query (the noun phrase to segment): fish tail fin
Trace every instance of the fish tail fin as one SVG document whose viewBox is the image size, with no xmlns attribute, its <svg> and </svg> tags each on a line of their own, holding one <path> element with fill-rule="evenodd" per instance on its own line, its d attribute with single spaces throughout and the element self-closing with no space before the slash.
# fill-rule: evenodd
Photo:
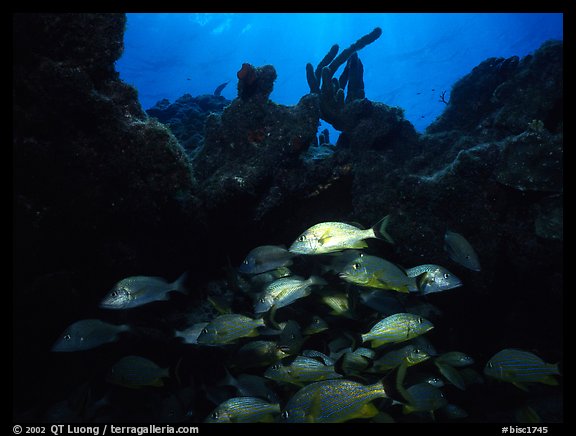
<svg viewBox="0 0 576 436">
<path fill-rule="evenodd" d="M 559 384 L 558 380 L 551 375 L 548 375 L 541 380 L 541 383 L 552 386 L 558 386 Z"/>
<path fill-rule="evenodd" d="M 392 244 L 395 243 L 392 237 L 388 233 L 386 229 L 389 223 L 391 214 L 383 218 L 375 224 L 372 228 L 376 238 L 383 239 L 387 241 Z"/>
<path fill-rule="evenodd" d="M 172 285 L 174 291 L 180 292 L 184 294 L 188 294 L 188 289 L 186 285 L 186 283 L 189 277 L 189 275 L 187 271 L 183 272 L 178 278 Z"/>
</svg>

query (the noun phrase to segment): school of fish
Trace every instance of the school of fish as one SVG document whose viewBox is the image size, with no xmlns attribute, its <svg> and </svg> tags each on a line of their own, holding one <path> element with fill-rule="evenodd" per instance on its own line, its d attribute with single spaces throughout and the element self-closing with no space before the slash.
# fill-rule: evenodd
<svg viewBox="0 0 576 436">
<path fill-rule="evenodd" d="M 169 340 L 200 356 L 203 350 L 213 350 L 224 357 L 213 362 L 214 372 L 221 374 L 216 384 L 203 379 L 200 388 L 211 409 L 200 416 L 190 404 L 175 419 L 189 422 L 224 423 L 269 422 L 336 423 L 354 420 L 377 422 L 396 422 L 409 415 L 424 421 L 465 419 L 469 414 L 450 399 L 450 389 L 464 390 L 477 383 L 509 383 L 524 391 L 535 384 L 558 385 L 559 365 L 547 363 L 530 351 L 508 348 L 497 351 L 480 370 L 473 369 L 476 359 L 461 350 L 437 350 L 428 338 L 442 312 L 430 302 L 436 294 L 464 286 L 463 282 L 444 266 L 426 263 L 405 268 L 374 253 L 379 243 L 367 244 L 369 239 L 395 244 L 387 229 L 391 217 L 387 216 L 367 230 L 356 224 L 330 221 L 319 223 L 303 231 L 288 248 L 272 245 L 256 246 L 231 273 L 234 278 L 229 285 L 236 293 L 232 302 L 217 295 L 208 296 L 215 315 L 201 321 L 194 319 L 173 330 Z M 93 318 L 79 320 L 68 326 L 56 340 L 52 348 L 54 352 L 80 352 L 123 342 L 143 329 L 129 323 L 131 311 L 172 300 L 175 292 L 186 298 L 190 295 L 189 274 L 185 273 L 172 282 L 160 277 L 146 276 L 127 277 L 114 284 L 100 302 L 99 309 L 105 312 L 125 313 L 126 322 L 116 324 Z M 105 381 L 119 389 L 166 389 L 167 385 L 180 386 L 180 391 L 161 401 L 162 406 L 183 408 L 182 391 L 191 388 L 183 383 L 182 357 L 169 368 L 158 364 L 150 357 L 127 354 L 105 369 Z M 479 257 L 463 235 L 447 229 L 444 240 L 448 259 L 474 272 L 481 271 Z M 533 409 L 521 409 L 518 414 L 537 421 L 538 415 Z"/>
</svg>

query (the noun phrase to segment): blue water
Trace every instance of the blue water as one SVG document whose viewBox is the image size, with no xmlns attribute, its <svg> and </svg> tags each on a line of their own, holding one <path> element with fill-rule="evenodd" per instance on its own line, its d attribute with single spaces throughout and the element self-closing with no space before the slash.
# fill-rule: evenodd
<svg viewBox="0 0 576 436">
<path fill-rule="evenodd" d="M 384 32 L 380 38 L 358 53 L 363 63 L 366 98 L 405 109 L 405 115 L 421 133 L 443 110 L 446 105 L 439 100 L 444 90 L 448 101 L 452 84 L 488 57 L 526 56 L 548 39 L 563 40 L 563 13 L 361 13 L 136 13 L 128 15 L 124 55 L 115 63 L 122 79 L 138 88 L 142 108 L 148 109 L 161 99 L 167 98 L 172 102 L 185 93 L 193 95 L 211 94 L 218 85 L 231 80 L 221 94 L 230 100 L 236 97 L 236 73 L 244 62 L 259 66 L 272 63 L 278 75 L 271 98 L 276 103 L 292 105 L 309 92 L 305 74 L 305 64 L 310 61 L 315 67 L 335 42 L 342 50 L 379 25 Z"/>
</svg>

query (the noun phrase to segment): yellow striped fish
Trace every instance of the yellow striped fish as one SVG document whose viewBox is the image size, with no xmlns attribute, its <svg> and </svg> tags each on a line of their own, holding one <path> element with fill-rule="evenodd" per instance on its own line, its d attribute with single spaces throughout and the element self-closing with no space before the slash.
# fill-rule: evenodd
<svg viewBox="0 0 576 436">
<path fill-rule="evenodd" d="M 281 416 L 285 422 L 298 423 L 310 422 L 325 423 L 338 423 L 358 418 L 370 418 L 378 415 L 378 409 L 370 402 L 378 398 L 383 398 L 387 397 L 383 384 L 379 382 L 371 385 L 364 385 L 360 383 L 348 380 L 327 380 L 310 384 L 299 390 L 288 402 Z"/>
<path fill-rule="evenodd" d="M 426 333 L 434 327 L 431 322 L 420 316 L 409 313 L 398 313 L 385 318 L 373 326 L 369 332 L 361 335 L 363 342 L 371 341 L 371 346 L 374 348 L 386 344 L 406 341 Z"/>
<path fill-rule="evenodd" d="M 247 423 L 270 422 L 274 422 L 274 416 L 280 413 L 280 407 L 278 403 L 269 403 L 257 397 L 237 397 L 226 400 L 222 403 L 206 418 L 204 422 L 209 423 Z"/>
<path fill-rule="evenodd" d="M 386 230 L 389 220 L 390 214 L 369 229 L 362 229 L 353 225 L 340 222 L 325 222 L 317 224 L 304 231 L 289 248 L 290 253 L 309 255 L 322 254 L 341 251 L 346 249 L 361 248 L 365 248 L 368 246 L 364 239 L 373 238 L 386 240 L 391 243 L 394 243 L 392 239 Z"/>
<path fill-rule="evenodd" d="M 197 339 L 197 344 L 210 345 L 222 345 L 232 343 L 238 339 L 244 337 L 251 337 L 259 335 L 257 328 L 265 325 L 264 319 L 255 319 L 239 314 L 225 314 L 217 317 L 206 325 L 202 330 Z"/>
<path fill-rule="evenodd" d="M 550 364 L 545 362 L 539 357 L 533 353 L 517 349 L 508 348 L 502 350 L 494 355 L 487 363 L 484 369 L 485 375 L 492 377 L 496 379 L 509 382 L 526 391 L 525 383 L 537 382 L 552 385 L 557 385 L 558 381 L 552 376 L 559 375 L 558 364 Z"/>
</svg>

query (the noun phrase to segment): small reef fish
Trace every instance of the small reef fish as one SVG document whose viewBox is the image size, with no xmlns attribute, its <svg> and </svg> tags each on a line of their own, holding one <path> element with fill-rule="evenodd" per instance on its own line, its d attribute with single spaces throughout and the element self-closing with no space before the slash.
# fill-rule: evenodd
<svg viewBox="0 0 576 436">
<path fill-rule="evenodd" d="M 183 343 L 188 344 L 198 344 L 198 337 L 203 329 L 209 324 L 206 322 L 202 322 L 200 323 L 196 323 L 189 327 L 183 330 L 179 330 L 175 331 L 175 337 L 181 338 Z"/>
<path fill-rule="evenodd" d="M 264 376 L 272 380 L 279 382 L 289 383 L 301 386 L 308 383 L 324 380 L 342 378 L 342 374 L 336 373 L 333 365 L 326 365 L 314 358 L 303 356 L 297 356 L 291 363 L 279 362 L 271 366 L 265 371 Z"/>
<path fill-rule="evenodd" d="M 298 276 L 291 276 L 276 280 L 268 285 L 257 299 L 254 305 L 254 313 L 263 313 L 269 310 L 274 306 L 276 309 L 287 306 L 296 300 L 310 295 L 311 291 L 311 286 L 316 285 L 322 285 L 326 283 L 323 279 L 317 276 L 312 276 L 306 280 Z"/>
<path fill-rule="evenodd" d="M 432 412 L 446 406 L 448 403 L 442 391 L 428 383 L 423 382 L 412 386 L 406 389 L 407 403 L 403 407 L 403 413 L 407 414 L 414 412 Z"/>
<path fill-rule="evenodd" d="M 353 351 L 346 351 L 339 360 L 339 365 L 340 371 L 347 375 L 355 375 L 360 376 L 362 372 L 368 369 L 372 365 L 375 354 L 374 350 L 369 349 L 361 347 Z"/>
<path fill-rule="evenodd" d="M 536 382 L 551 385 L 557 385 L 558 381 L 553 376 L 559 374 L 558 364 L 550 364 L 545 362 L 539 357 L 533 353 L 517 349 L 508 348 L 500 351 L 490 358 L 484 369 L 484 374 L 496 379 L 512 383 L 521 389 L 527 390 L 525 383 L 529 383 Z"/>
<path fill-rule="evenodd" d="M 280 405 L 277 403 L 270 403 L 258 397 L 238 397 L 228 399 L 222 403 L 206 418 L 204 422 L 209 423 L 247 423 L 270 422 L 274 422 L 274 416 L 280 414 Z"/>
<path fill-rule="evenodd" d="M 238 339 L 244 337 L 253 337 L 259 335 L 258 328 L 266 325 L 263 319 L 255 319 L 239 314 L 225 314 L 217 317 L 206 325 L 202 330 L 197 339 L 198 344 L 209 345 L 224 345 L 232 343 Z"/>
<path fill-rule="evenodd" d="M 250 251 L 238 269 L 239 272 L 245 274 L 258 274 L 270 271 L 283 267 L 287 267 L 293 264 L 292 258 L 293 258 L 297 255 L 282 247 L 269 245 L 265 245 L 254 248 Z"/>
<path fill-rule="evenodd" d="M 426 333 L 434 327 L 432 323 L 424 318 L 410 313 L 398 313 L 385 318 L 374 325 L 369 332 L 361 335 L 363 342 L 371 341 L 371 346 L 374 348 L 386 344 L 406 341 Z"/>
<path fill-rule="evenodd" d="M 445 268 L 434 264 L 424 264 L 406 270 L 406 275 L 409 277 L 418 277 L 417 281 L 419 294 L 424 295 L 432 293 L 440 292 L 462 286 L 462 281 L 457 277 Z"/>
<path fill-rule="evenodd" d="M 445 234 L 445 242 L 444 247 L 451 259 L 463 266 L 474 271 L 481 271 L 479 259 L 475 251 L 471 245 L 461 234 L 447 230 Z"/>
<path fill-rule="evenodd" d="M 297 254 L 312 255 L 330 253 L 340 251 L 347 249 L 356 249 L 369 247 L 364 240 L 369 238 L 382 239 L 394 244 L 393 240 L 387 232 L 386 228 L 389 222 L 390 214 L 369 229 L 362 229 L 353 225 L 340 222 L 325 222 L 314 225 L 302 233 L 290 247 L 289 251 Z"/>
<path fill-rule="evenodd" d="M 160 387 L 164 385 L 163 378 L 169 378 L 169 368 L 162 368 L 152 361 L 144 357 L 131 355 L 124 357 L 114 364 L 108 373 L 106 380 L 110 383 L 130 388 L 138 388 L 146 386 Z"/>
<path fill-rule="evenodd" d="M 403 361 L 406 362 L 407 367 L 413 366 L 429 359 L 431 356 L 423 350 L 418 349 L 415 345 L 409 344 L 397 350 L 393 350 L 385 354 L 376 360 L 375 360 L 370 372 L 381 372 L 393 369 L 401 365 Z"/>
<path fill-rule="evenodd" d="M 282 267 L 266 272 L 250 276 L 250 282 L 251 286 L 255 291 L 259 291 L 272 282 L 277 279 L 290 276 L 292 273 L 288 267 Z"/>
<path fill-rule="evenodd" d="M 350 380 L 327 380 L 313 383 L 302 388 L 291 397 L 281 415 L 284 422 L 295 423 L 338 423 L 358 418 L 371 418 L 377 415 L 380 411 L 370 402 L 378 398 L 388 397 L 381 381 L 371 385 L 366 385 Z"/>
<path fill-rule="evenodd" d="M 251 374 L 241 374 L 235 377 L 226 369 L 226 376 L 218 385 L 231 386 L 235 388 L 237 392 L 237 396 L 246 397 L 256 397 L 261 398 L 269 402 L 274 403 L 279 401 L 277 394 L 269 387 L 268 383 L 272 383 L 270 380 L 263 377 Z"/>
<path fill-rule="evenodd" d="M 444 364 L 447 364 L 453 367 L 463 367 L 468 366 L 474 364 L 474 359 L 470 356 L 462 352 L 456 351 L 447 352 L 442 354 L 435 359 L 435 363 L 436 362 Z"/>
<path fill-rule="evenodd" d="M 350 283 L 365 287 L 394 290 L 403 293 L 414 292 L 418 290 L 415 278 L 407 276 L 405 272 L 397 266 L 386 260 L 376 256 L 366 255 L 362 255 L 351 262 L 345 267 L 339 275 L 342 279 Z"/>
<path fill-rule="evenodd" d="M 329 329 L 328 323 L 319 316 L 313 316 L 311 320 L 309 325 L 305 327 L 301 332 L 305 335 L 312 335 L 320 333 Z"/>
<path fill-rule="evenodd" d="M 245 344 L 240 348 L 236 352 L 232 357 L 230 363 L 230 368 L 242 368 L 242 369 L 266 366 L 276 362 L 281 359 L 287 357 L 289 354 L 284 351 L 276 342 L 272 341 L 257 340 Z"/>
<path fill-rule="evenodd" d="M 119 338 L 119 334 L 130 330 L 131 328 L 127 325 L 116 325 L 104 322 L 98 319 L 86 319 L 75 322 L 67 327 L 50 349 L 55 352 L 73 352 L 86 350 L 95 348 L 107 343 L 116 342 Z"/>
<path fill-rule="evenodd" d="M 152 302 L 169 300 L 168 293 L 174 291 L 187 294 L 187 289 L 183 286 L 187 279 L 188 274 L 184 272 L 175 282 L 171 283 L 160 277 L 140 276 L 135 276 L 126 278 L 116 283 L 112 289 L 100 303 L 100 307 L 106 309 L 128 309 L 141 306 Z"/>
</svg>

